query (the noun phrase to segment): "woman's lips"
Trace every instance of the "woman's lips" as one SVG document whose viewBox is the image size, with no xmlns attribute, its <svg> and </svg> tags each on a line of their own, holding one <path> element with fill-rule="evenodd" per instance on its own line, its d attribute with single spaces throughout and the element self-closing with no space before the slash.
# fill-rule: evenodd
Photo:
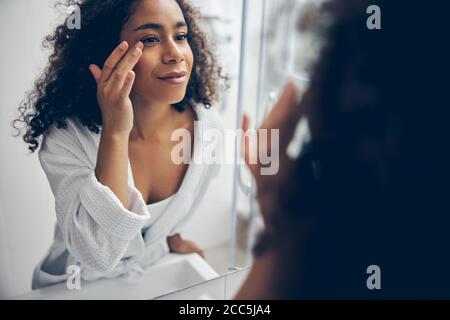
<svg viewBox="0 0 450 320">
<path fill-rule="evenodd" d="M 186 73 L 181 73 L 179 74 L 175 74 L 163 77 L 159 77 L 157 78 L 169 84 L 178 85 L 184 83 L 187 77 Z"/>
</svg>

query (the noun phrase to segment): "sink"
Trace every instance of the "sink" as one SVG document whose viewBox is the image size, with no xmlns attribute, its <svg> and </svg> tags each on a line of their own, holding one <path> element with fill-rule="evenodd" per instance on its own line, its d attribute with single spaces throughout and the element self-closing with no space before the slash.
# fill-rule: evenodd
<svg viewBox="0 0 450 320">
<path fill-rule="evenodd" d="M 64 299 L 62 300 L 78 299 L 151 299 L 198 284 L 205 281 L 210 280 L 219 276 L 215 270 L 202 258 L 197 253 L 185 254 L 176 254 L 170 253 L 165 256 L 156 264 L 146 269 L 145 273 L 138 283 L 131 283 L 126 281 L 122 278 L 106 279 L 101 279 L 94 281 L 81 281 L 81 289 L 77 290 L 69 290 L 64 283 L 32 291 L 28 293 L 14 298 L 15 299 Z"/>
</svg>

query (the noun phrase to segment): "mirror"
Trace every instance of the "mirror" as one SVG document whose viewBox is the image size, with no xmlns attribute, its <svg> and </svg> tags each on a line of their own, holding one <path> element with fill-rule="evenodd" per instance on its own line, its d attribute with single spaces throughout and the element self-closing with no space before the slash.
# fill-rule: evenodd
<svg viewBox="0 0 450 320">
<path fill-rule="evenodd" d="M 318 55 L 318 51 L 321 43 L 316 31 L 314 21 L 309 21 L 318 11 L 318 7 L 322 1 L 318 0 L 249 0 L 244 2 L 243 28 L 242 26 L 243 42 L 241 53 L 243 67 L 240 74 L 238 114 L 247 113 L 253 121 L 253 127 L 257 127 L 263 120 L 276 102 L 281 91 L 287 80 L 294 80 L 301 90 L 306 90 L 309 83 L 309 77 L 310 67 Z M 257 239 L 257 235 L 264 227 L 255 197 L 255 188 L 250 174 L 245 166 L 239 166 L 237 170 L 236 188 L 237 194 L 236 198 L 237 208 L 235 212 L 237 224 L 237 236 L 243 245 L 245 254 L 243 260 L 243 265 L 251 265 L 252 256 L 251 251 Z M 291 146 L 300 146 L 309 139 L 309 132 L 306 121 L 300 121 Z M 238 253 L 232 251 L 232 261 L 239 261 Z M 287 150 L 297 154 L 301 150 L 291 150 Z"/>
<path fill-rule="evenodd" d="M 90 281 L 77 278 L 80 272 L 77 264 L 67 266 L 65 280 L 31 292 L 33 269 L 46 255 L 54 240 L 56 219 L 55 198 L 46 175 L 39 161 L 37 152 L 29 154 L 22 139 L 14 136 L 9 121 L 2 121 L 1 126 L 3 155 L 1 160 L 0 221 L 0 298 L 28 298 L 33 299 L 60 298 L 105 299 L 154 298 L 245 268 L 251 264 L 251 253 L 258 231 L 263 227 L 254 198 L 255 188 L 243 163 L 222 164 L 216 176 L 210 181 L 200 201 L 192 207 L 193 212 L 182 231 L 182 238 L 193 241 L 204 250 L 205 260 L 196 254 L 166 254 L 150 265 L 138 271 L 129 263 L 124 267 L 137 277 L 108 277 Z M 228 2 L 216 0 L 191 0 L 201 11 L 202 17 L 200 23 L 214 46 L 220 64 L 229 78 L 229 88 L 220 87 L 221 99 L 212 107 L 219 113 L 225 129 L 235 130 L 239 125 L 244 111 L 259 123 L 275 101 L 287 73 L 304 75 L 291 68 L 299 64 L 294 54 L 295 20 L 291 8 L 304 1 L 247 0 Z M 1 119 L 17 119 L 17 108 L 37 77 L 41 75 L 46 64 L 50 51 L 41 49 L 41 40 L 62 22 L 52 2 L 26 0 L 19 2 L 10 0 L 0 2 L 0 16 L 3 26 L 1 33 L 2 42 L 9 44 L 2 53 L 1 93 L 3 105 Z M 76 14 L 76 8 L 72 8 L 70 12 L 63 8 L 64 16 Z M 231 158 L 239 157 L 231 147 Z M 76 15 L 71 26 L 76 26 Z"/>
</svg>

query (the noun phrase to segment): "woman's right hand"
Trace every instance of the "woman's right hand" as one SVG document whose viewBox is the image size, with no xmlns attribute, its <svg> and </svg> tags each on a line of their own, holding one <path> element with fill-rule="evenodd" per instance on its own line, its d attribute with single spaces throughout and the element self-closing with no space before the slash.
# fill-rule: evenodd
<svg viewBox="0 0 450 320">
<path fill-rule="evenodd" d="M 131 101 L 129 97 L 135 78 L 135 74 L 132 70 L 139 60 L 142 54 L 143 44 L 139 40 L 127 53 L 128 43 L 123 41 L 119 46 L 115 48 L 105 62 L 102 70 L 95 64 L 89 65 L 89 69 L 93 76 L 97 84 L 97 99 L 101 110 L 103 123 L 103 130 L 107 131 L 112 134 L 119 134 L 129 135 L 133 126 L 133 110 Z"/>
</svg>

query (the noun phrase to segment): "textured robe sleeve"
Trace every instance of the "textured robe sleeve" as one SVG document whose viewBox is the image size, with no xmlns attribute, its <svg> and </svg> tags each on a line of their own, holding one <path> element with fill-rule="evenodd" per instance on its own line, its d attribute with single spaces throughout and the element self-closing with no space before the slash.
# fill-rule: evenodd
<svg viewBox="0 0 450 320">
<path fill-rule="evenodd" d="M 62 232 L 67 249 L 74 257 L 87 266 L 99 272 L 108 272 L 113 270 L 123 256 L 130 241 L 138 234 L 150 215 L 139 191 L 132 186 L 128 184 L 128 194 L 129 204 L 126 209 L 110 188 L 100 183 L 95 176 L 95 166 L 86 159 L 86 153 L 74 133 L 68 129 L 54 129 L 44 137 L 39 154 L 40 163 L 46 174 L 55 199 L 55 208 L 58 224 Z"/>
</svg>

